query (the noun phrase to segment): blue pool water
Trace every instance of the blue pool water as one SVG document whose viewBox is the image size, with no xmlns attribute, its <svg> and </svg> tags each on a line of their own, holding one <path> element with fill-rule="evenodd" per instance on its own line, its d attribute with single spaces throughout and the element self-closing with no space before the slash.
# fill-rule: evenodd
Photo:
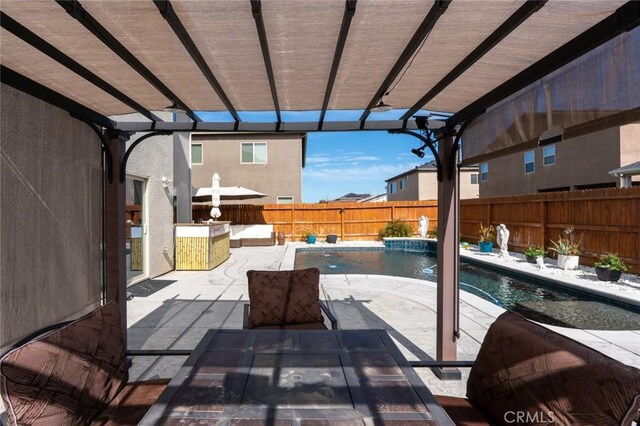
<svg viewBox="0 0 640 426">
<path fill-rule="evenodd" d="M 603 299 L 584 293 L 578 293 L 524 278 L 511 276 L 493 270 L 463 262 L 461 264 L 460 289 L 466 291 L 511 311 L 519 312 L 526 317 L 539 322 L 573 328 L 601 330 L 640 330 L 640 310 L 629 306 L 614 305 Z M 300 251 L 296 252 L 295 268 L 318 267 L 324 274 L 371 274 L 396 276 L 421 279 L 435 282 L 437 270 L 436 259 L 426 254 L 400 251 L 370 250 L 328 250 Z"/>
</svg>

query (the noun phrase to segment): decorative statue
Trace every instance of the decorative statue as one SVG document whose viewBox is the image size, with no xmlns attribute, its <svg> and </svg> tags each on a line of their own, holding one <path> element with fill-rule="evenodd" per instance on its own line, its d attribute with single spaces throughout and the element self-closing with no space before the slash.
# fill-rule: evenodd
<svg viewBox="0 0 640 426">
<path fill-rule="evenodd" d="M 497 242 L 500 248 L 500 256 L 502 257 L 509 258 L 510 256 L 508 252 L 508 242 L 510 234 L 509 230 L 508 230 L 504 224 L 497 225 Z"/>
<path fill-rule="evenodd" d="M 544 260 L 542 256 L 538 256 L 536 259 L 536 265 L 542 270 L 546 269 L 546 265 L 544 264 Z"/>
<path fill-rule="evenodd" d="M 428 218 L 423 215 L 419 217 L 419 222 L 418 231 L 421 238 L 425 238 L 427 234 L 428 226 Z"/>
</svg>

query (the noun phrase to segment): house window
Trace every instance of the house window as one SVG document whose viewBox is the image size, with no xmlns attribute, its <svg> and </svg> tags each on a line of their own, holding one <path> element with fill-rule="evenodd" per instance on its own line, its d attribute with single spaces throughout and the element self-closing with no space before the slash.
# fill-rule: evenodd
<svg viewBox="0 0 640 426">
<path fill-rule="evenodd" d="M 388 192 L 389 194 L 393 194 L 396 193 L 396 183 L 394 182 L 390 182 L 388 185 Z"/>
<path fill-rule="evenodd" d="M 478 174 L 474 173 L 470 175 L 471 180 L 471 184 L 476 185 L 478 184 Z"/>
<path fill-rule="evenodd" d="M 488 174 L 489 170 L 488 163 L 482 163 L 480 168 L 481 174 L 480 172 L 481 181 L 486 182 L 484 181 L 488 181 Z"/>
<path fill-rule="evenodd" d="M 203 154 L 202 150 L 203 150 L 202 144 L 192 144 L 191 147 L 191 164 L 194 165 L 202 165 L 203 163 Z"/>
<path fill-rule="evenodd" d="M 528 151 L 524 153 L 524 173 L 526 174 L 530 174 L 535 172 L 535 152 L 533 151 Z"/>
<path fill-rule="evenodd" d="M 241 163 L 246 164 L 267 164 L 267 143 L 242 143 L 241 148 Z"/>
<path fill-rule="evenodd" d="M 293 196 L 278 196 L 277 199 L 277 204 L 293 204 L 293 200 L 294 200 Z"/>
<path fill-rule="evenodd" d="M 543 164 L 544 166 L 551 165 L 555 164 L 556 159 L 555 154 L 555 145 L 550 145 L 552 146 L 548 146 L 544 147 L 543 152 Z"/>
<path fill-rule="evenodd" d="M 405 182 L 404 180 L 400 180 L 399 188 L 400 190 L 404 190 L 405 186 Z"/>
</svg>

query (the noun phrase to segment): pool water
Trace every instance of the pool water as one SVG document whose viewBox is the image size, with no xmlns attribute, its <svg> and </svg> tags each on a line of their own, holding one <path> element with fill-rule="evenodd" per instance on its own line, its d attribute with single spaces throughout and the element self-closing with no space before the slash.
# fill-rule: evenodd
<svg viewBox="0 0 640 426">
<path fill-rule="evenodd" d="M 560 288 L 525 278 L 517 278 L 486 268 L 462 262 L 460 268 L 460 289 L 471 293 L 506 309 L 517 312 L 532 320 L 552 325 L 574 328 L 598 330 L 640 330 L 640 309 L 635 310 L 631 307 L 614 305 L 601 298 Z M 436 259 L 425 254 L 400 251 L 368 250 L 328 250 L 300 251 L 296 252 L 295 268 L 318 267 L 323 274 L 371 274 L 396 276 L 436 281 L 437 265 Z"/>
</svg>

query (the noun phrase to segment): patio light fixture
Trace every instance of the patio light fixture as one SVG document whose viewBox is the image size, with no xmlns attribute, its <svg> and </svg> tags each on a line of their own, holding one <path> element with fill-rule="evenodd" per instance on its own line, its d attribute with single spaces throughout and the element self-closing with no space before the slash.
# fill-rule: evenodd
<svg viewBox="0 0 640 426">
<path fill-rule="evenodd" d="M 377 113 L 382 112 L 387 112 L 393 110 L 393 107 L 390 105 L 385 103 L 383 98 L 381 98 L 378 104 L 369 111 Z"/>
<path fill-rule="evenodd" d="M 423 158 L 425 155 L 424 150 L 423 152 L 424 147 L 420 147 L 422 148 L 417 148 L 411 149 L 411 151 L 412 153 L 420 158 Z"/>
<path fill-rule="evenodd" d="M 175 102 L 174 102 L 169 106 L 164 108 L 164 111 L 168 112 L 177 113 L 186 113 L 186 110 L 181 107 Z"/>
</svg>

